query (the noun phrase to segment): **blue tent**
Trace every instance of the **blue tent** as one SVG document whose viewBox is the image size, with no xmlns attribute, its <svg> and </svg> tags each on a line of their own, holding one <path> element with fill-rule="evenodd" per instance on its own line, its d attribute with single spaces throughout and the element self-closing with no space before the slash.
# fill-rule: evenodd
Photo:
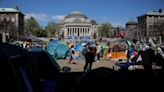
<svg viewBox="0 0 164 92">
<path fill-rule="evenodd" d="M 81 44 L 77 44 L 75 47 L 76 52 L 77 51 L 81 51 L 83 47 Z"/>
<path fill-rule="evenodd" d="M 55 52 L 55 58 L 66 58 L 66 54 L 69 50 L 69 49 L 66 45 L 62 44 L 58 44 L 56 47 Z"/>
<path fill-rule="evenodd" d="M 55 51 L 57 44 L 58 46 L 58 41 L 57 40 L 53 40 L 53 41 L 48 42 L 47 51 L 50 55 L 54 55 L 54 49 Z"/>
<path fill-rule="evenodd" d="M 78 36 L 68 36 L 68 39 L 78 39 Z"/>
<path fill-rule="evenodd" d="M 65 41 L 60 41 L 59 44 L 62 44 L 67 45 L 67 42 Z"/>
<path fill-rule="evenodd" d="M 91 37 L 89 36 L 80 36 L 80 39 L 91 39 Z"/>
<path fill-rule="evenodd" d="M 55 43 L 58 43 L 60 41 L 58 40 L 53 40 L 49 42 Z"/>
</svg>

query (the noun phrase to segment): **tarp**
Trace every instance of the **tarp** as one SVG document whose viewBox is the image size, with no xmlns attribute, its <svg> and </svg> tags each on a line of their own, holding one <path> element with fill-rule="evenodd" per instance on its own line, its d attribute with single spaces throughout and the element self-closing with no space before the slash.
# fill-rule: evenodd
<svg viewBox="0 0 164 92">
<path fill-rule="evenodd" d="M 125 52 L 125 48 L 120 45 L 114 45 L 112 49 L 112 53 L 111 60 L 123 59 L 127 59 L 126 53 Z"/>
<path fill-rule="evenodd" d="M 94 44 L 94 42 L 93 41 L 89 41 L 85 40 L 80 42 L 81 44 L 86 43 Z"/>
<path fill-rule="evenodd" d="M 77 44 L 76 46 L 75 44 L 75 51 L 82 51 L 83 46 L 81 44 Z"/>
<path fill-rule="evenodd" d="M 91 39 L 91 37 L 89 36 L 80 36 L 80 39 Z"/>
<path fill-rule="evenodd" d="M 118 59 L 127 59 L 127 57 L 125 53 L 126 52 L 112 52 L 112 54 L 111 59 L 115 59 L 113 60 Z"/>
<path fill-rule="evenodd" d="M 68 36 L 68 39 L 77 39 L 79 37 L 77 36 Z"/>
</svg>

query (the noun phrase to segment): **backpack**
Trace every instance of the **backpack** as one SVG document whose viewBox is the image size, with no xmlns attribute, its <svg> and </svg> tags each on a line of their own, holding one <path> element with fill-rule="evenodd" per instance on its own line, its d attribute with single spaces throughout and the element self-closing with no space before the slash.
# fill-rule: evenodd
<svg viewBox="0 0 164 92">
<path fill-rule="evenodd" d="M 75 54 L 75 52 L 76 51 L 72 50 L 72 54 Z"/>
<path fill-rule="evenodd" d="M 84 49 L 83 47 L 82 54 L 85 55 L 88 51 L 89 50 L 85 47 Z"/>
</svg>

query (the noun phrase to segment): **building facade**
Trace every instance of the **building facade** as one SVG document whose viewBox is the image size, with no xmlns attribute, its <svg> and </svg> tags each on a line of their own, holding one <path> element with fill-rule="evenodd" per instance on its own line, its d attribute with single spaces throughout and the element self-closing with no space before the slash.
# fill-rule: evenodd
<svg viewBox="0 0 164 92">
<path fill-rule="evenodd" d="M 24 30 L 24 15 L 17 7 L 15 8 L 0 8 L 0 23 L 1 21 L 0 28 L 1 26 L 0 31 L 0 42 L 8 42 L 12 40 L 18 40 L 22 38 L 23 38 Z"/>
<path fill-rule="evenodd" d="M 161 31 L 157 25 L 161 25 L 160 22 L 160 21 L 164 21 L 164 11 L 163 13 L 162 9 L 158 9 L 160 10 L 151 11 L 145 14 L 138 17 L 137 16 L 138 20 L 138 31 L 137 36 L 138 34 L 138 39 L 142 41 L 147 41 L 147 39 L 151 37 L 152 38 L 156 37 L 160 37 L 164 34 L 160 34 L 164 31 L 163 28 Z"/>
<path fill-rule="evenodd" d="M 126 24 L 126 29 L 132 31 L 137 28 L 137 24 L 139 24 L 137 22 L 133 20 L 129 20 Z"/>
<path fill-rule="evenodd" d="M 138 22 L 135 21 L 131 19 L 132 20 L 129 20 L 126 24 L 126 30 L 124 32 L 125 38 L 134 39 L 136 39 L 137 36 L 136 35 Z"/>
<path fill-rule="evenodd" d="M 60 34 L 61 34 L 65 37 L 63 38 L 68 38 L 70 36 L 74 36 L 78 37 L 87 36 L 94 37 L 92 36 L 96 34 L 97 36 L 98 34 L 98 25 L 95 20 L 92 20 L 87 17 L 87 16 L 82 13 L 78 11 L 74 11 L 70 13 L 66 16 L 65 16 L 63 20 L 62 19 L 59 25 L 60 25 Z"/>
</svg>

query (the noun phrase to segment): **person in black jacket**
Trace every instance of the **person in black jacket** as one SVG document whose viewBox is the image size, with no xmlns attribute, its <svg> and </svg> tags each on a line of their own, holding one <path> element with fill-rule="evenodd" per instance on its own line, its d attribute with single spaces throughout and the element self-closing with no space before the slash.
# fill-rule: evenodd
<svg viewBox="0 0 164 92">
<path fill-rule="evenodd" d="M 142 59 L 145 72 L 146 71 L 151 71 L 152 69 L 152 64 L 154 60 L 154 51 L 151 47 L 151 44 L 149 44 L 149 47 L 148 47 L 143 51 L 140 52 L 141 54 Z"/>
<path fill-rule="evenodd" d="M 96 47 L 90 47 L 90 45 L 88 42 L 87 45 L 84 49 L 87 49 L 88 50 L 85 55 L 85 62 L 84 71 L 91 71 L 92 65 L 92 64 L 95 60 L 96 52 Z"/>
</svg>

